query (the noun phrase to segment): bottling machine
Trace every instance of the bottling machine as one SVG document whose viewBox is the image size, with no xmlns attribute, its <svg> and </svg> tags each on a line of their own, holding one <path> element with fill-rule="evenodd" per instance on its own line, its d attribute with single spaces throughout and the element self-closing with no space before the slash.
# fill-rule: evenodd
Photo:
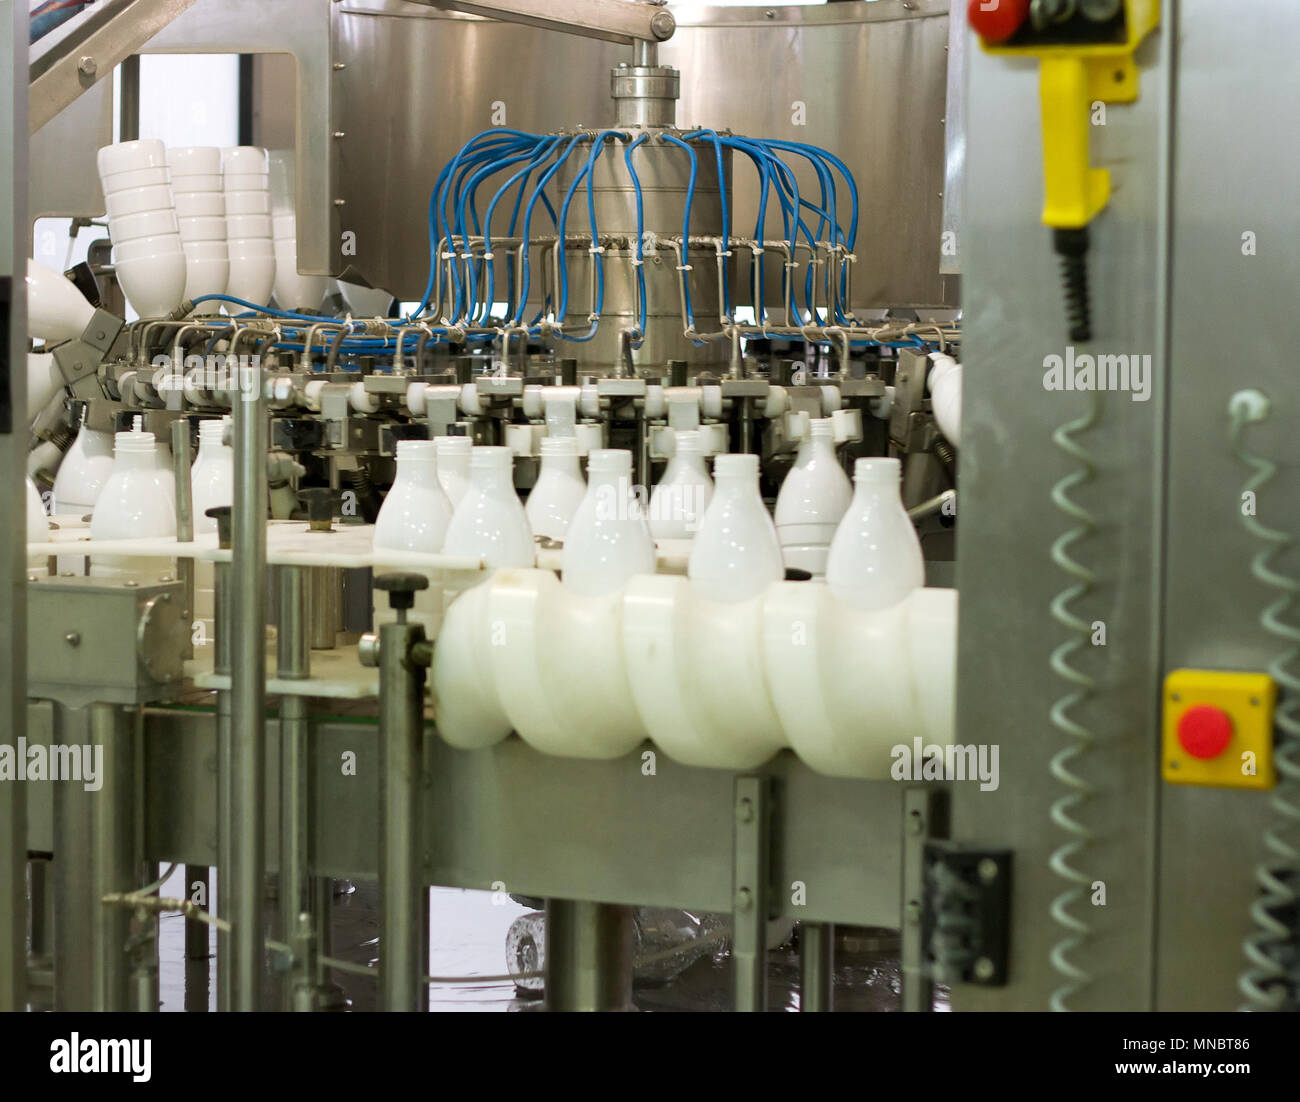
<svg viewBox="0 0 1300 1102">
<path fill-rule="evenodd" d="M 1209 0 L 967 4 L 914 0 L 713 8 L 622 0 L 101 0 L 29 46 L 22 10 L 0 28 L 0 142 L 10 148 L 0 263 L 8 384 L 0 392 L 3 465 L 48 491 L 79 433 L 145 430 L 172 449 L 175 534 L 106 539 L 66 512 L 45 539 L 15 524 L 3 548 L 0 775 L 0 1006 L 22 1008 L 43 987 L 57 1009 L 158 1009 L 159 915 L 186 915 L 186 955 L 206 962 L 212 928 L 219 1008 L 326 1010 L 340 1005 L 330 921 L 335 880 L 378 881 L 378 1005 L 397 1011 L 428 1006 L 428 887 L 473 888 L 546 904 L 510 937 L 511 973 L 555 1009 L 626 1009 L 647 962 L 633 943 L 665 914 L 686 913 L 700 946 L 728 949 L 734 1009 L 766 1009 L 769 940 L 796 925 L 802 1010 L 831 1009 L 836 926 L 896 930 L 902 1010 L 1295 1009 L 1298 783 L 1286 494 L 1295 459 L 1274 319 L 1259 316 L 1291 278 L 1296 151 L 1264 131 L 1295 90 L 1285 43 L 1300 15 L 1274 0 L 1243 16 Z M 774 499 L 814 421 L 828 421 L 838 461 L 894 456 L 925 559 L 926 587 L 868 611 L 800 570 L 737 604 L 686 582 L 688 547 L 661 540 L 656 567 L 609 594 L 577 595 L 556 578 L 564 548 L 540 540 L 534 569 L 496 570 L 483 558 L 380 548 L 373 527 L 404 444 L 453 436 L 511 450 L 514 488 L 532 491 L 546 439 L 630 452 L 634 484 L 654 484 L 682 431 L 698 433 L 708 454 L 756 456 L 764 497 Z M 250 56 L 261 129 L 292 146 L 297 271 L 381 292 L 382 309 L 190 292 L 167 313 L 129 320 L 114 264 L 101 244 L 71 277 L 92 304 L 71 331 L 37 349 L 55 390 L 29 404 L 22 372 L 43 276 L 23 280 L 36 216 L 102 217 L 95 151 L 112 143 L 111 72 L 121 65 L 121 140 L 132 140 L 137 56 L 158 53 Z M 200 426 L 230 417 L 232 501 L 206 534 L 190 500 L 190 456 Z M 159 869 L 181 866 L 188 897 L 161 899 Z M 16 473 L 0 501 L 17 516 Z"/>
</svg>

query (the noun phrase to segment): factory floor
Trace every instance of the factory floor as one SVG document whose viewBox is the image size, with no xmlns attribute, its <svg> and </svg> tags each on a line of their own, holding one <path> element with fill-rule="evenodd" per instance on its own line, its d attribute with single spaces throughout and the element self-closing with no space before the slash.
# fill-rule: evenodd
<svg viewBox="0 0 1300 1102">
<path fill-rule="evenodd" d="M 434 976 L 465 977 L 463 982 L 431 987 L 430 1011 L 518 1012 L 540 1009 L 538 999 L 520 996 L 512 982 L 474 980 L 475 975 L 496 976 L 506 972 L 505 938 L 512 923 L 531 909 L 509 900 L 494 902 L 492 893 L 454 889 L 431 890 L 430 972 Z M 889 931 L 837 929 L 835 1009 L 841 1011 L 894 1011 L 899 1009 L 899 973 L 897 936 Z M 636 984 L 635 1003 L 642 1011 L 724 1011 L 730 1009 L 730 960 L 724 951 L 702 957 L 667 984 Z M 371 967 L 378 963 L 378 910 L 375 883 L 359 882 L 335 896 L 332 927 L 334 958 Z M 160 922 L 160 993 L 163 1012 L 205 1008 L 215 1012 L 215 968 L 204 968 L 208 962 L 191 962 L 200 1007 L 186 1007 L 185 919 L 178 915 L 165 915 Z M 769 951 L 769 1010 L 799 1010 L 799 959 L 797 945 L 793 943 Z M 376 983 L 367 977 L 334 972 L 353 1012 L 375 1010 Z M 178 868 L 159 894 L 174 897 L 183 895 L 182 870 Z M 268 975 L 263 1005 L 274 1008 L 279 997 L 277 982 Z M 49 990 L 32 991 L 32 1010 L 48 1009 Z M 268 920 L 274 913 L 274 901 L 268 905 Z M 947 1009 L 945 998 L 935 1008 Z M 208 944 L 215 948 L 215 931 Z"/>
</svg>

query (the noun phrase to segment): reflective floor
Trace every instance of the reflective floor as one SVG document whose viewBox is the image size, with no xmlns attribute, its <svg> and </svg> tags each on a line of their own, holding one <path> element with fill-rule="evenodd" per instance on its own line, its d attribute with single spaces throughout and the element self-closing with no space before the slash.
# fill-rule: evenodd
<svg viewBox="0 0 1300 1102">
<path fill-rule="evenodd" d="M 513 982 L 475 977 L 495 977 L 507 972 L 505 938 L 514 921 L 532 910 L 498 893 L 433 888 L 430 899 L 430 974 L 453 981 L 431 986 L 429 1008 L 433 1011 L 528 1011 L 540 1008 L 538 999 L 519 995 Z M 897 932 L 839 927 L 836 940 L 835 1007 L 837 1011 L 898 1011 L 900 977 Z M 635 994 L 637 1008 L 646 1011 L 725 1011 L 730 1009 L 731 964 L 724 947 L 705 955 L 666 984 L 637 983 Z M 215 1010 L 215 959 L 185 962 L 185 918 L 167 914 L 160 921 L 160 990 L 162 1011 Z M 374 883 L 342 884 L 335 896 L 332 920 L 333 958 L 369 968 L 378 964 L 378 924 L 377 891 Z M 796 933 L 789 943 L 769 951 L 769 1010 L 799 1010 L 799 962 Z M 375 1010 L 377 985 L 372 978 L 335 971 L 333 975 L 353 1011 Z M 175 897 L 187 895 L 179 868 L 163 886 L 160 895 Z M 268 974 L 263 1005 L 274 1009 L 280 997 L 278 980 Z M 32 991 L 32 1009 L 47 1009 L 49 991 Z M 194 1006 L 186 1007 L 187 969 Z M 216 931 L 209 930 L 209 955 L 215 951 Z M 947 1010 L 946 993 L 942 993 L 934 1009 Z M 268 901 L 268 924 L 274 921 L 275 903 Z"/>
</svg>

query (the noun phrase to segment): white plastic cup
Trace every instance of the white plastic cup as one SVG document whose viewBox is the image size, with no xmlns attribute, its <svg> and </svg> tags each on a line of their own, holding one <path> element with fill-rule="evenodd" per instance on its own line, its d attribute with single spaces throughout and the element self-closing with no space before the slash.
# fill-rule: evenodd
<svg viewBox="0 0 1300 1102">
<path fill-rule="evenodd" d="M 226 211 L 224 193 L 219 191 L 201 192 L 190 192 L 177 189 L 174 192 L 174 207 L 179 218 L 208 217 L 217 217 L 224 218 Z"/>
<path fill-rule="evenodd" d="M 245 146 L 247 147 L 231 147 L 223 150 L 222 164 L 224 172 L 228 175 L 236 175 L 254 173 L 265 175 L 269 174 L 269 162 L 268 151 L 261 147 Z"/>
<path fill-rule="evenodd" d="M 268 238 L 232 238 L 228 239 L 229 253 L 232 259 L 274 259 L 273 242 Z"/>
<path fill-rule="evenodd" d="M 227 215 L 244 216 L 266 216 L 270 214 L 271 206 L 269 193 L 261 190 L 248 190 L 246 191 L 231 191 L 226 196 L 226 211 Z"/>
<path fill-rule="evenodd" d="M 233 239 L 251 239 L 264 238 L 270 240 L 272 235 L 272 225 L 270 216 L 266 214 L 232 214 L 228 213 L 226 217 L 227 231 L 228 236 Z"/>
<path fill-rule="evenodd" d="M 139 239 L 178 233 L 179 229 L 175 212 L 171 208 L 109 218 L 110 236 L 115 245 Z"/>
<path fill-rule="evenodd" d="M 222 159 L 222 151 L 219 147 L 201 146 L 177 147 L 167 150 L 167 162 L 174 178 L 201 175 L 219 175 L 223 172 Z"/>
<path fill-rule="evenodd" d="M 195 193 L 222 192 L 224 188 L 223 175 L 219 174 L 203 174 L 186 176 L 177 178 L 174 190 Z"/>
<path fill-rule="evenodd" d="M 186 217 L 178 220 L 178 232 L 184 242 L 223 241 L 227 239 L 227 226 L 226 219 L 221 217 Z"/>
<path fill-rule="evenodd" d="M 183 255 L 182 241 L 177 233 L 166 233 L 113 244 L 113 262 L 143 260 L 167 257 L 174 255 Z"/>
<path fill-rule="evenodd" d="M 97 166 L 101 177 L 145 169 L 159 169 L 166 170 L 167 162 L 165 145 L 161 140 L 143 139 L 114 144 L 100 148 L 97 155 Z"/>
<path fill-rule="evenodd" d="M 273 238 L 277 241 L 296 241 L 296 218 L 293 213 L 283 214 L 277 213 L 272 215 L 273 227 Z"/>
<path fill-rule="evenodd" d="M 170 209 L 173 205 L 172 189 L 165 185 L 154 185 L 146 187 L 134 188 L 107 194 L 106 199 L 107 214 L 110 218 L 126 216 L 144 212 Z"/>
<path fill-rule="evenodd" d="M 227 172 L 223 178 L 224 189 L 227 193 L 241 191 L 256 191 L 269 192 L 269 182 L 267 173 L 233 173 Z"/>
<path fill-rule="evenodd" d="M 115 273 L 128 300 L 141 318 L 156 317 L 168 314 L 178 306 L 185 290 L 187 275 L 186 259 L 177 239 L 176 252 L 134 259 L 114 259 Z"/>
<path fill-rule="evenodd" d="M 206 294 L 225 294 L 229 285 L 230 264 L 224 242 L 197 242 L 186 246 L 186 282 L 183 296 L 187 301 Z M 220 250 L 220 255 L 204 256 L 195 252 L 201 250 Z M 203 307 L 210 310 L 214 304 L 208 303 Z"/>
<path fill-rule="evenodd" d="M 101 174 L 101 184 L 105 194 L 112 194 L 136 188 L 170 184 L 170 175 L 166 166 L 137 169 L 113 174 Z"/>
</svg>

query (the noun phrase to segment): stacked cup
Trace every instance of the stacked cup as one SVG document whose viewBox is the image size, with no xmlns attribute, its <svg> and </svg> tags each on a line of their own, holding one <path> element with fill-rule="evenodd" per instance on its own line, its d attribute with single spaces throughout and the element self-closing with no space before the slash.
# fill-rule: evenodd
<svg viewBox="0 0 1300 1102">
<path fill-rule="evenodd" d="M 268 304 L 273 290 L 276 266 L 272 242 L 268 155 L 266 149 L 254 147 L 237 147 L 224 150 L 224 185 L 230 271 L 227 293 L 261 307 Z"/>
<path fill-rule="evenodd" d="M 186 261 L 176 217 L 163 142 L 154 140 L 138 140 L 104 147 L 98 151 L 98 166 L 109 218 L 115 273 L 126 297 L 140 317 L 155 317 L 168 314 L 180 303 L 186 285 Z"/>
<path fill-rule="evenodd" d="M 222 180 L 222 154 L 218 147 L 196 147 L 171 148 L 168 152 L 174 200 L 188 271 L 185 294 L 187 300 L 206 294 L 222 294 L 226 291 L 230 268 L 226 238 L 225 203 Z"/>
<path fill-rule="evenodd" d="M 270 183 L 276 269 L 274 287 L 276 301 L 280 308 L 288 310 L 303 309 L 318 310 L 327 288 L 328 277 L 299 274 L 296 251 L 295 168 L 293 150 L 272 150 L 270 154 Z"/>
</svg>

